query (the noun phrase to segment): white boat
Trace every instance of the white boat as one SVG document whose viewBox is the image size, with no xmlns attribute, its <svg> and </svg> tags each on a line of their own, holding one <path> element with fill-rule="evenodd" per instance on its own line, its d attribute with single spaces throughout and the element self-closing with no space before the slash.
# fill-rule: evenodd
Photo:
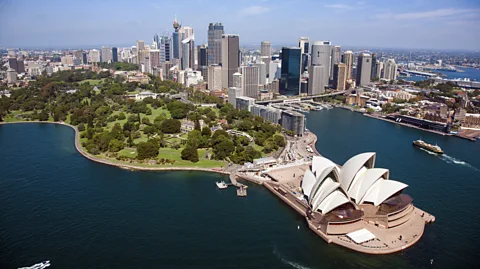
<svg viewBox="0 0 480 269">
<path fill-rule="evenodd" d="M 17 269 L 43 269 L 50 266 L 51 265 L 49 260 L 47 260 L 29 267 L 22 267 Z"/>
<path fill-rule="evenodd" d="M 224 189 L 228 187 L 228 185 L 223 181 L 219 182 L 216 182 L 217 187 L 220 189 Z"/>
</svg>

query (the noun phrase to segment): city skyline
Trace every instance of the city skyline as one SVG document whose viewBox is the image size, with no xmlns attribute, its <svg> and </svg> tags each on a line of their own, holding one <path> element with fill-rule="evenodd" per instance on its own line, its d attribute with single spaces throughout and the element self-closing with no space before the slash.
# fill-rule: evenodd
<svg viewBox="0 0 480 269">
<path fill-rule="evenodd" d="M 162 1 L 136 1 L 134 5 L 125 1 L 105 1 L 99 2 L 69 1 L 69 6 L 58 0 L 44 1 L 40 3 L 29 1 L 5 1 L 0 4 L 0 37 L 0 46 L 7 47 L 46 48 L 60 48 L 97 47 L 103 45 L 133 45 L 137 39 L 144 40 L 148 45 L 156 32 L 160 35 L 173 33 L 172 23 L 175 17 L 185 26 L 195 28 L 196 44 L 208 43 L 208 25 L 212 22 L 221 22 L 225 28 L 225 34 L 239 34 L 242 46 L 260 45 L 263 40 L 271 41 L 273 47 L 295 44 L 300 36 L 308 36 L 312 40 L 329 40 L 334 44 L 349 47 L 370 47 L 447 50 L 480 50 L 480 37 L 473 34 L 480 24 L 480 3 L 474 0 L 446 1 L 417 0 L 405 5 L 394 2 L 366 1 L 318 1 L 308 0 L 286 1 L 238 1 L 233 3 L 216 1 L 196 0 Z M 38 29 L 31 25 L 42 25 Z"/>
</svg>

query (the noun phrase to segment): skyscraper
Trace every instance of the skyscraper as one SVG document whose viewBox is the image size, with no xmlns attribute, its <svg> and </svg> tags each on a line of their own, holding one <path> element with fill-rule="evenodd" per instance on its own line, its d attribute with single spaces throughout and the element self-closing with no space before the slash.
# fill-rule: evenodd
<svg viewBox="0 0 480 269">
<path fill-rule="evenodd" d="M 266 56 L 271 57 L 271 42 L 267 41 L 262 41 L 261 44 L 261 56 Z"/>
<path fill-rule="evenodd" d="M 352 51 L 346 51 L 342 56 L 342 61 L 346 66 L 346 79 L 348 80 L 353 78 L 353 69 L 354 55 Z"/>
<path fill-rule="evenodd" d="M 208 89 L 213 91 L 214 90 L 221 90 L 222 88 L 222 67 L 218 65 L 210 65 L 208 68 Z"/>
<path fill-rule="evenodd" d="M 208 33 L 208 56 L 207 65 L 216 64 L 221 64 L 222 56 L 222 37 L 224 33 L 224 26 L 220 23 L 211 23 L 209 24 Z"/>
<path fill-rule="evenodd" d="M 182 37 L 180 31 L 181 26 L 178 22 L 176 18 L 175 19 L 173 25 L 174 31 L 172 34 L 172 58 L 175 59 L 180 59 L 180 53 Z"/>
<path fill-rule="evenodd" d="M 138 63 L 139 68 L 141 68 L 141 66 L 144 62 L 145 56 L 145 48 L 144 41 L 142 40 L 137 40 L 136 45 L 137 65 Z"/>
<path fill-rule="evenodd" d="M 153 72 L 153 69 L 158 68 L 161 66 L 160 63 L 160 50 L 158 49 L 153 49 L 149 51 L 149 56 L 151 69 Z"/>
<path fill-rule="evenodd" d="M 307 53 L 308 55 L 309 51 L 309 38 L 307 37 L 300 37 L 299 40 L 299 46 L 301 50 L 301 54 Z"/>
<path fill-rule="evenodd" d="M 171 61 L 171 38 L 170 40 L 169 36 L 161 36 L 161 37 L 158 49 L 160 50 L 160 62 L 162 63 Z"/>
<path fill-rule="evenodd" d="M 310 49 L 310 43 L 308 37 L 302 37 L 300 38 L 299 39 L 299 46 L 301 50 L 301 73 L 307 71 L 309 65 L 310 59 L 310 53 L 309 55 Z"/>
<path fill-rule="evenodd" d="M 334 66 L 333 71 L 334 69 L 333 82 L 333 87 L 340 91 L 344 91 L 346 88 L 346 65 L 343 63 L 335 63 Z"/>
<path fill-rule="evenodd" d="M 100 52 L 98 50 L 94 49 L 92 49 L 91 51 L 90 49 L 89 55 L 90 63 L 99 63 L 100 61 Z"/>
<path fill-rule="evenodd" d="M 263 62 L 258 62 L 254 65 L 257 66 L 259 71 L 259 84 L 263 86 L 266 85 L 267 81 L 266 82 L 267 76 L 266 77 L 267 72 L 267 68 L 265 63 Z"/>
<path fill-rule="evenodd" d="M 269 66 L 271 59 L 271 42 L 267 41 L 262 41 L 261 44 L 261 57 L 266 66 L 266 77 L 269 77 Z"/>
<path fill-rule="evenodd" d="M 282 47 L 282 59 L 281 70 L 280 87 L 279 91 L 281 95 L 298 95 L 300 91 L 300 83 L 301 53 L 301 49 L 298 47 Z"/>
<path fill-rule="evenodd" d="M 241 66 L 240 69 L 242 76 L 243 95 L 249 97 L 256 99 L 258 98 L 259 92 L 259 70 L 258 66 L 255 66 L 252 65 L 248 66 Z M 233 82 L 232 85 L 233 87 Z"/>
<path fill-rule="evenodd" d="M 117 47 L 113 47 L 112 50 L 112 62 L 118 62 L 118 51 Z"/>
<path fill-rule="evenodd" d="M 159 34 L 155 34 L 153 39 L 154 43 L 156 49 L 159 49 L 160 47 L 160 39 L 158 35 Z"/>
<path fill-rule="evenodd" d="M 394 59 L 392 58 L 390 59 L 388 59 L 386 63 L 384 65 L 384 74 L 383 78 L 389 80 L 396 80 L 397 70 L 397 65 Z"/>
<path fill-rule="evenodd" d="M 330 78 L 332 81 L 333 79 L 334 65 L 340 62 L 341 62 L 341 47 L 339 46 L 333 46 L 332 48 L 331 61 Z"/>
<path fill-rule="evenodd" d="M 234 108 L 236 108 L 236 98 L 242 96 L 242 90 L 241 88 L 231 87 L 228 90 L 228 102 L 233 105 Z"/>
<path fill-rule="evenodd" d="M 224 88 L 233 87 L 233 74 L 238 71 L 238 67 L 240 66 L 239 35 L 228 34 L 224 34 L 222 37 L 222 55 L 221 59 L 222 71 L 222 87 Z"/>
<path fill-rule="evenodd" d="M 188 37 L 182 41 L 182 55 L 181 62 L 182 70 L 185 70 L 189 68 L 193 69 L 194 65 L 194 39 L 193 41 L 194 36 L 193 35 Z"/>
<path fill-rule="evenodd" d="M 325 92 L 325 87 L 328 83 L 328 78 L 326 75 L 325 70 L 325 66 L 321 65 L 312 65 L 309 69 L 308 91 L 308 95 L 314 95 L 321 94 Z"/>
<path fill-rule="evenodd" d="M 197 49 L 198 57 L 197 55 L 198 60 L 198 64 L 197 62 L 199 68 L 202 66 L 207 66 L 208 64 L 208 55 L 207 51 L 208 51 L 207 47 L 204 45 L 199 45 L 198 47 L 197 45 Z"/>
<path fill-rule="evenodd" d="M 374 80 L 376 78 L 377 70 L 377 56 L 374 52 L 372 55 L 372 59 L 371 74 L 371 80 Z"/>
<path fill-rule="evenodd" d="M 18 73 L 18 65 L 17 58 L 15 57 L 9 57 L 8 60 L 9 67 L 13 69 L 14 70 Z"/>
<path fill-rule="evenodd" d="M 357 68 L 356 81 L 356 85 L 360 86 L 364 86 L 369 84 L 371 80 L 371 75 L 372 57 L 370 54 L 366 53 L 361 53 L 358 57 Z"/>
<path fill-rule="evenodd" d="M 329 41 L 316 41 L 312 44 L 311 49 L 311 66 L 322 66 L 324 67 L 323 72 L 326 73 L 322 76 L 329 79 L 330 75 L 331 55 L 331 42 Z M 327 86 L 328 86 L 328 79 L 325 81 Z"/>
</svg>

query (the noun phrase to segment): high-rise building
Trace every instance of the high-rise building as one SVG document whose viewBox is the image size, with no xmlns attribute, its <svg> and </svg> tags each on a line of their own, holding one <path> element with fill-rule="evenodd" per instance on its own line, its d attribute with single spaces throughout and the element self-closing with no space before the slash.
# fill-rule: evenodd
<svg viewBox="0 0 480 269">
<path fill-rule="evenodd" d="M 181 31 L 180 33 L 181 26 L 178 22 L 176 18 L 175 19 L 173 24 L 174 30 L 174 31 L 172 34 L 172 58 L 175 59 L 180 59 L 181 55 L 180 54 L 181 44 L 182 38 Z"/>
<path fill-rule="evenodd" d="M 370 54 L 366 53 L 361 53 L 358 57 L 357 65 L 356 84 L 356 85 L 360 86 L 364 86 L 369 84 L 371 80 L 371 75 L 372 57 Z"/>
<path fill-rule="evenodd" d="M 233 74 L 233 87 L 242 89 L 243 91 L 243 77 L 241 73 L 239 72 L 237 72 Z"/>
<path fill-rule="evenodd" d="M 281 117 L 281 123 L 282 127 L 295 133 L 295 135 L 302 136 L 303 136 L 305 129 L 305 116 L 302 114 L 297 112 L 291 111 L 283 111 Z"/>
<path fill-rule="evenodd" d="M 113 47 L 112 50 L 112 61 L 114 62 L 118 62 L 118 51 L 117 47 Z"/>
<path fill-rule="evenodd" d="M 255 99 L 250 97 L 244 96 L 239 96 L 241 97 L 236 97 L 236 108 L 240 110 L 245 110 L 249 111 L 251 106 L 255 104 Z"/>
<path fill-rule="evenodd" d="M 240 64 L 239 35 L 228 34 L 224 34 L 222 37 L 222 51 L 221 49 L 222 55 L 221 59 L 222 71 L 222 87 L 224 88 L 233 87 L 233 74 L 238 71 Z"/>
<path fill-rule="evenodd" d="M 352 51 L 346 51 L 342 56 L 342 64 L 343 62 L 346 66 L 346 79 L 348 80 L 353 78 L 353 69 L 354 55 Z"/>
<path fill-rule="evenodd" d="M 112 62 L 112 49 L 108 47 L 102 47 L 101 50 L 101 62 L 105 62 L 107 63 Z"/>
<path fill-rule="evenodd" d="M 199 67 L 202 66 L 207 66 L 208 64 L 208 50 L 206 46 L 204 45 L 200 45 L 197 47 L 198 57 L 198 63 L 197 63 Z"/>
<path fill-rule="evenodd" d="M 383 78 L 384 76 L 384 63 L 381 61 L 377 61 L 376 66 L 376 72 L 375 77 L 378 78 Z"/>
<path fill-rule="evenodd" d="M 397 70 L 397 65 L 394 59 L 392 58 L 390 59 L 388 59 L 386 63 L 384 65 L 384 75 L 382 78 L 389 80 L 396 80 Z"/>
<path fill-rule="evenodd" d="M 325 71 L 325 67 L 322 65 L 312 65 L 309 69 L 308 91 L 308 95 L 314 95 L 321 94 L 325 92 L 325 85 L 328 85 L 328 78 L 326 75 Z"/>
<path fill-rule="evenodd" d="M 299 95 L 300 91 L 300 85 L 301 53 L 301 49 L 298 47 L 282 47 L 282 54 L 280 86 L 279 91 L 281 95 Z"/>
<path fill-rule="evenodd" d="M 82 52 L 82 62 L 83 64 L 87 64 L 88 62 L 87 52 Z"/>
<path fill-rule="evenodd" d="M 145 54 L 145 48 L 144 41 L 142 40 L 137 40 L 136 45 L 137 64 L 139 65 L 139 68 L 141 68 L 141 65 L 144 64 L 144 60 L 146 55 Z"/>
<path fill-rule="evenodd" d="M 16 82 L 17 80 L 17 73 L 11 66 L 7 71 L 7 83 L 11 84 Z"/>
<path fill-rule="evenodd" d="M 271 42 L 267 41 L 262 41 L 261 44 L 261 56 L 262 62 L 264 62 L 266 66 L 266 78 L 268 78 L 270 77 L 269 72 L 269 66 L 271 59 Z"/>
<path fill-rule="evenodd" d="M 310 63 L 310 53 L 309 55 L 310 49 L 310 43 L 308 37 L 300 37 L 299 40 L 299 45 L 301 52 L 301 73 L 306 72 Z"/>
<path fill-rule="evenodd" d="M 193 35 L 188 37 L 182 41 L 182 55 L 181 62 L 182 70 L 185 70 L 189 68 L 193 69 L 194 65 L 194 37 Z"/>
<path fill-rule="evenodd" d="M 92 63 L 99 63 L 100 61 L 100 51 L 96 50 L 97 49 L 92 49 L 91 51 L 90 49 L 89 56 L 89 60 L 90 58 L 89 62 Z"/>
<path fill-rule="evenodd" d="M 310 63 L 311 61 L 311 66 L 322 66 L 324 67 L 323 72 L 326 74 L 322 75 L 327 78 L 331 77 L 330 76 L 331 54 L 331 42 L 329 41 L 316 41 L 312 44 L 311 49 L 311 58 Z M 328 86 L 328 78 L 326 81 L 326 85 Z"/>
<path fill-rule="evenodd" d="M 84 51 L 80 50 L 76 50 L 74 53 L 74 57 L 77 59 L 82 59 L 82 52 Z"/>
<path fill-rule="evenodd" d="M 374 80 L 376 78 L 377 70 L 377 56 L 374 52 L 372 55 L 371 73 L 371 80 Z"/>
<path fill-rule="evenodd" d="M 259 71 L 259 85 L 263 86 L 267 84 L 267 68 L 265 63 L 263 62 L 258 62 L 254 65 L 257 66 Z"/>
<path fill-rule="evenodd" d="M 340 62 L 341 62 L 341 47 L 339 46 L 333 46 L 332 48 L 331 61 L 330 78 L 332 81 L 333 79 L 334 65 Z"/>
<path fill-rule="evenodd" d="M 236 108 L 236 98 L 242 96 L 242 89 L 240 88 L 234 87 L 230 87 L 228 90 L 228 102 L 233 105 L 234 108 Z"/>
<path fill-rule="evenodd" d="M 151 68 L 152 72 L 154 68 L 158 68 L 161 66 L 160 63 L 160 50 L 158 49 L 151 49 L 149 52 L 149 56 Z"/>
<path fill-rule="evenodd" d="M 242 66 L 239 68 L 240 72 L 242 75 L 242 79 L 243 95 L 249 97 L 256 99 L 258 98 L 259 90 L 259 68 L 260 67 L 251 65 L 249 66 Z M 232 86 L 233 84 L 233 78 L 232 80 Z"/>
<path fill-rule="evenodd" d="M 267 41 L 262 41 L 261 44 L 261 56 L 266 56 L 271 57 L 271 42 Z"/>
<path fill-rule="evenodd" d="M 301 54 L 305 54 L 303 53 L 309 54 L 309 44 L 310 46 L 309 38 L 307 37 L 300 37 L 299 40 L 299 46 L 301 50 Z"/>
<path fill-rule="evenodd" d="M 207 65 L 216 64 L 221 64 L 222 56 L 222 37 L 224 34 L 224 26 L 220 23 L 209 23 L 208 32 L 208 54 Z"/>
<path fill-rule="evenodd" d="M 9 57 L 8 60 L 9 68 L 11 68 L 17 72 L 18 72 L 18 62 L 16 57 Z"/>
<path fill-rule="evenodd" d="M 208 68 L 208 89 L 213 91 L 214 90 L 221 90 L 222 88 L 222 67 L 219 65 L 210 65 Z"/>
<path fill-rule="evenodd" d="M 333 82 L 333 87 L 337 89 L 339 91 L 344 91 L 346 88 L 346 65 L 343 63 L 335 63 L 334 66 L 333 71 L 334 69 Z"/>
<path fill-rule="evenodd" d="M 269 65 L 269 82 L 271 82 L 276 79 L 280 79 L 281 75 L 281 61 L 277 59 L 278 60 L 271 61 Z"/>
</svg>

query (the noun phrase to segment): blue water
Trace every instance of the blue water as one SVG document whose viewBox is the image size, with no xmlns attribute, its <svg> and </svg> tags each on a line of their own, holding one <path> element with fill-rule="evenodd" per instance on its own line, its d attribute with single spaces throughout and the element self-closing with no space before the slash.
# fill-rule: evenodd
<svg viewBox="0 0 480 269">
<path fill-rule="evenodd" d="M 438 70 L 434 70 L 435 73 L 441 73 L 447 76 L 446 79 L 457 79 L 457 78 L 461 79 L 468 78 L 473 81 L 480 81 L 480 69 L 468 68 L 456 68 L 465 72 L 451 72 Z M 401 79 L 409 81 L 420 81 L 428 79 L 428 78 L 423 77 L 419 76 L 409 76 L 411 77 L 398 76 L 397 79 Z"/>
<path fill-rule="evenodd" d="M 358 114 L 338 109 L 309 113 L 307 124 L 319 137 L 317 148 L 320 152 L 338 163 L 342 163 L 354 154 L 364 151 L 377 151 L 377 166 L 391 168 L 391 177 L 409 184 L 408 193 L 412 195 L 417 206 L 435 215 L 438 221 L 427 226 L 425 234 L 419 243 L 403 252 L 384 256 L 373 256 L 357 253 L 325 242 L 308 229 L 303 218 L 262 187 L 250 185 L 247 198 L 237 198 L 233 188 L 218 190 L 213 182 L 228 179 L 218 174 L 191 172 L 134 172 L 91 162 L 74 150 L 74 131 L 64 126 L 32 124 L 0 125 L 0 268 L 14 268 L 31 265 L 45 259 L 51 259 L 53 268 L 475 268 L 477 263 L 476 250 L 480 239 L 478 231 L 480 220 L 476 210 L 479 201 L 479 143 L 451 137 L 444 137 L 364 117 Z M 446 157 L 433 156 L 411 146 L 411 142 L 421 136 L 428 142 L 437 142 L 447 153 Z"/>
</svg>

